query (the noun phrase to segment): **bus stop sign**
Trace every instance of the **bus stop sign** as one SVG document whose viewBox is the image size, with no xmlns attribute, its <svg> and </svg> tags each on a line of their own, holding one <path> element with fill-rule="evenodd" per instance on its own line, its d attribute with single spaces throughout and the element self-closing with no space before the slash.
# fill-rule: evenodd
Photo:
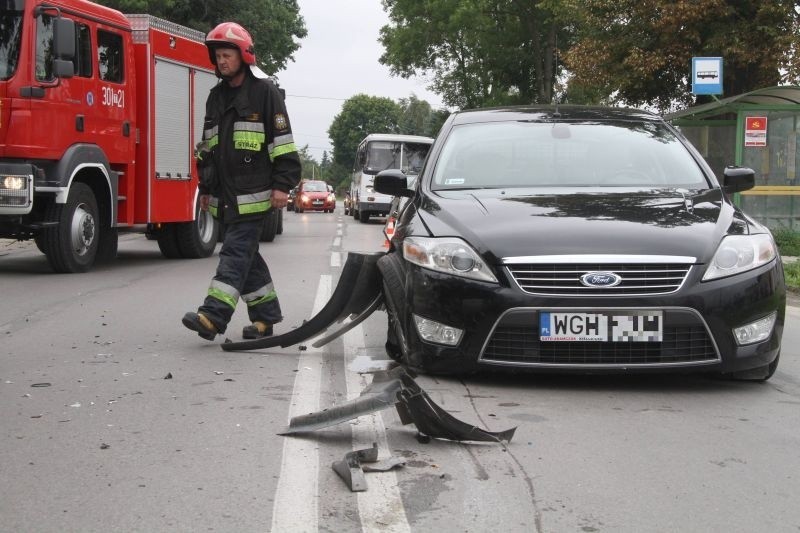
<svg viewBox="0 0 800 533">
<path fill-rule="evenodd" d="M 722 57 L 696 57 L 692 59 L 692 93 L 696 95 L 719 95 L 723 94 L 722 78 L 723 70 Z"/>
</svg>

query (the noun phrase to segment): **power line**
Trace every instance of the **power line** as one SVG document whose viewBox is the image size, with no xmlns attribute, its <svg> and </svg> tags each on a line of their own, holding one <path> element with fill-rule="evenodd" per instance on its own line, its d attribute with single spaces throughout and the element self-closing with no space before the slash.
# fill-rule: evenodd
<svg viewBox="0 0 800 533">
<path fill-rule="evenodd" d="M 300 95 L 288 94 L 285 96 L 289 97 L 304 98 L 308 99 L 331 100 L 340 101 L 344 101 L 349 100 L 344 98 L 324 97 L 314 96 Z"/>
</svg>

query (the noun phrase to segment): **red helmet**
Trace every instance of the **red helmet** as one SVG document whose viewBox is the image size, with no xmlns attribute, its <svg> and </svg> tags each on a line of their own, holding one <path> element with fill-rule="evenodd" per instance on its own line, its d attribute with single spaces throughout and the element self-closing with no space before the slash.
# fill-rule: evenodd
<svg viewBox="0 0 800 533">
<path fill-rule="evenodd" d="M 218 46 L 238 48 L 241 54 L 242 60 L 245 64 L 252 65 L 256 64 L 253 40 L 249 32 L 240 25 L 233 22 L 223 22 L 218 25 L 207 34 L 205 43 L 209 51 L 209 56 L 212 64 L 216 64 L 215 51 Z"/>
</svg>

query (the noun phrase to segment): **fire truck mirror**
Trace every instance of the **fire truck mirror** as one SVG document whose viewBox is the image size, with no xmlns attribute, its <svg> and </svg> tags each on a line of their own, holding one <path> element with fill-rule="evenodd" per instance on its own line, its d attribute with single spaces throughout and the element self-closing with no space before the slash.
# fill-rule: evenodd
<svg viewBox="0 0 800 533">
<path fill-rule="evenodd" d="M 71 63 L 75 56 L 76 44 L 75 22 L 72 20 L 59 17 L 54 20 L 54 54 L 55 58 L 67 61 Z"/>
</svg>

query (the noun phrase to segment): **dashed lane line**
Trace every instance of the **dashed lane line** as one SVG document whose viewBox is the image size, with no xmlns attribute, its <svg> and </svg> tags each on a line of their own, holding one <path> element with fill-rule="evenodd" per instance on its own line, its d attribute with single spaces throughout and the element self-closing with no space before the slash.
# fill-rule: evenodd
<svg viewBox="0 0 800 533">
<path fill-rule="evenodd" d="M 411 532 L 400 493 L 397 477 L 394 471 L 366 475 L 368 491 L 357 493 L 359 513 L 363 532 L 400 533 Z M 359 417 L 356 422 L 351 423 L 352 433 L 353 449 L 363 449 L 372 447 L 373 443 L 378 443 L 379 459 L 384 459 L 391 455 L 381 412 L 371 414 Z M 365 346 L 362 326 L 358 325 L 343 336 L 344 345 L 347 394 L 349 400 L 356 398 L 373 378 L 367 374 L 360 374 L 348 369 L 352 360 L 362 352 Z"/>
</svg>

